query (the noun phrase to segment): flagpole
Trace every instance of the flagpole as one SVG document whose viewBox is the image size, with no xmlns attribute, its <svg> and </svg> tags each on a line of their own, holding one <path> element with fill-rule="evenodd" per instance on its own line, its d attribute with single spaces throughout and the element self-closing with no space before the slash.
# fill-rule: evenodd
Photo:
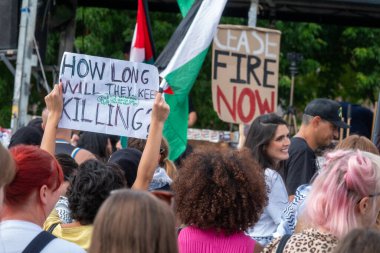
<svg viewBox="0 0 380 253">
<path fill-rule="evenodd" d="M 167 84 L 167 82 L 163 77 L 159 86 L 159 92 L 162 93 L 163 93 L 164 88 Z"/>
<path fill-rule="evenodd" d="M 248 14 L 249 18 L 248 22 L 248 26 L 255 27 L 256 27 L 257 17 L 257 13 L 259 1 L 257 0 L 251 0 L 251 3 L 250 8 Z M 245 125 L 244 123 L 240 123 L 239 126 L 239 138 L 237 148 L 239 149 L 243 148 L 245 144 L 246 138 L 244 131 Z"/>
</svg>

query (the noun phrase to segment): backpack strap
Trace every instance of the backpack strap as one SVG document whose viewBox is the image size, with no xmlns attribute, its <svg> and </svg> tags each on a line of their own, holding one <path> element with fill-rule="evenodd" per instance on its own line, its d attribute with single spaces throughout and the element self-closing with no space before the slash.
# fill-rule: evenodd
<svg viewBox="0 0 380 253">
<path fill-rule="evenodd" d="M 277 248 L 276 253 L 282 253 L 285 247 L 287 242 L 291 236 L 290 234 L 285 234 L 281 239 Z"/>
<path fill-rule="evenodd" d="M 38 253 L 42 251 L 45 247 L 47 245 L 54 239 L 56 238 L 55 236 L 45 231 L 42 231 L 30 242 L 22 252 L 23 253 Z"/>
<path fill-rule="evenodd" d="M 46 231 L 52 234 L 54 230 L 60 223 L 54 223 L 49 227 L 50 228 Z"/>
</svg>

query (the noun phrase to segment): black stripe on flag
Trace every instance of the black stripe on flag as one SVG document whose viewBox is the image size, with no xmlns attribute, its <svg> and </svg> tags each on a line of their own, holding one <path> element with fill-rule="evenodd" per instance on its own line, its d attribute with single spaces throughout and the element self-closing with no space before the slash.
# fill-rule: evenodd
<svg viewBox="0 0 380 253">
<path fill-rule="evenodd" d="M 152 50 L 153 56 L 153 60 L 156 59 L 155 45 L 154 44 L 152 33 L 151 24 L 149 14 L 148 2 L 147 0 L 143 0 L 143 4 L 144 8 L 146 21 L 147 23 L 148 31 L 150 43 Z"/>
<path fill-rule="evenodd" d="M 180 45 L 193 21 L 203 1 L 201 0 L 196 0 L 189 11 L 186 16 L 181 22 L 171 37 L 169 41 L 164 49 L 158 57 L 154 64 L 158 69 L 161 73 L 167 66 L 172 58 L 178 47 Z M 201 27 L 198 29 L 202 29 Z"/>
</svg>

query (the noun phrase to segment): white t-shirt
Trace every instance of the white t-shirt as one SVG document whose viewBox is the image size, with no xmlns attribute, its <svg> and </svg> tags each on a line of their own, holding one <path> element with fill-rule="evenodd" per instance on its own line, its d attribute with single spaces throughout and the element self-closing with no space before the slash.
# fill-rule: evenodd
<svg viewBox="0 0 380 253">
<path fill-rule="evenodd" d="M 281 216 L 283 211 L 286 207 L 288 203 L 288 196 L 286 188 L 282 178 L 279 173 L 272 169 L 268 168 L 265 171 L 265 180 L 267 188 L 268 194 L 268 203 L 263 212 L 258 222 L 252 227 L 247 230 L 248 234 L 255 239 L 264 246 L 267 243 L 271 240 L 276 229 L 281 220 Z M 268 237 L 269 240 L 260 241 L 260 237 Z"/>
<path fill-rule="evenodd" d="M 0 253 L 18 253 L 22 252 L 31 241 L 42 231 L 41 227 L 33 223 L 25 221 L 15 220 L 8 220 L 6 221 L 0 222 Z M 58 238 L 56 238 L 49 243 L 40 253 L 86 253 L 83 249 L 75 244 Z"/>
</svg>

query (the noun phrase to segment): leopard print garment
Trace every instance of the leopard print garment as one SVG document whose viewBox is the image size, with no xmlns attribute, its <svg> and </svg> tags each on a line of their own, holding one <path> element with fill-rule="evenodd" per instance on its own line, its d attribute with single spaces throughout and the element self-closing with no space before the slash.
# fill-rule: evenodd
<svg viewBox="0 0 380 253">
<path fill-rule="evenodd" d="M 293 234 L 289 239 L 285 246 L 283 253 L 293 253 L 297 252 L 308 253 L 325 253 L 332 252 L 339 240 L 334 236 L 330 234 L 320 232 L 315 229 L 307 229 L 300 233 Z M 263 253 L 275 253 L 281 238 L 278 238 L 274 240 L 264 248 Z"/>
</svg>

